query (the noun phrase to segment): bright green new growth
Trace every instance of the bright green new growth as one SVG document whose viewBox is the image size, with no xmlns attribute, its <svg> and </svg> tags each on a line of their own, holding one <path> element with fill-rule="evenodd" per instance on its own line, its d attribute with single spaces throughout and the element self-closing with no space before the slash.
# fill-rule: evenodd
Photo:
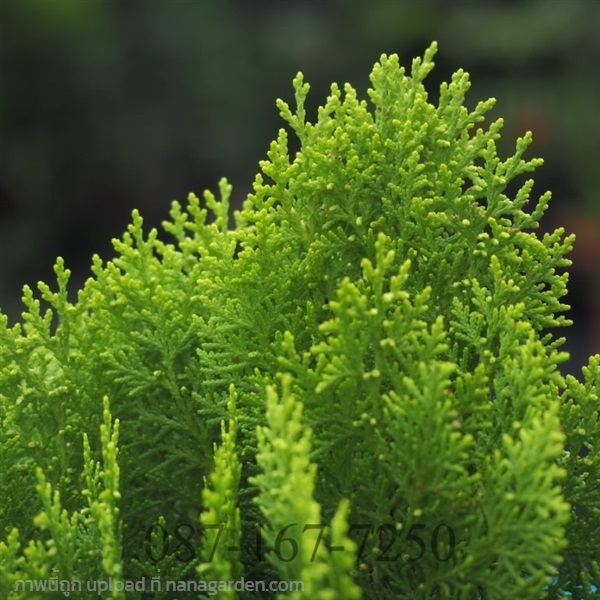
<svg viewBox="0 0 600 600">
<path fill-rule="evenodd" d="M 259 427 L 257 463 L 263 472 L 251 480 L 261 491 L 256 499 L 266 520 L 264 539 L 272 549 L 268 560 L 279 572 L 283 580 L 304 582 L 304 591 L 290 594 L 290 599 L 313 598 L 317 600 L 340 598 L 351 600 L 362 597 L 359 589 L 349 576 L 355 561 L 354 543 L 347 537 L 346 517 L 348 510 L 347 502 L 343 501 L 332 519 L 331 533 L 324 535 L 325 525 L 322 520 L 320 506 L 314 499 L 315 464 L 311 464 L 311 431 L 302 425 L 302 407 L 290 393 L 291 376 L 283 377 L 283 397 L 280 403 L 273 387 L 267 387 L 267 427 Z M 330 554 L 325 551 L 325 538 L 329 538 L 332 547 L 344 547 L 344 554 L 339 556 L 333 550 Z"/>
<path fill-rule="evenodd" d="M 198 573 L 207 580 L 236 580 L 243 576 L 243 566 L 238 560 L 232 560 L 227 548 L 241 546 L 240 511 L 236 504 L 236 500 L 239 488 L 240 466 L 236 451 L 237 421 L 235 415 L 235 393 L 232 384 L 231 389 L 232 397 L 228 406 L 230 411 L 229 430 L 222 423 L 222 446 L 216 448 L 214 453 L 215 465 L 209 481 L 204 482 L 203 497 L 204 511 L 201 515 L 201 522 L 207 532 L 207 539 L 202 549 L 203 564 L 198 567 Z M 232 589 L 221 593 L 221 598 L 236 598 Z"/>
<path fill-rule="evenodd" d="M 2 315 L 0 382 L 0 483 L 6 500 L 0 504 L 0 596 L 10 598 L 48 598 L 48 592 L 15 591 L 20 580 L 52 578 L 87 580 L 163 578 L 163 589 L 152 598 L 169 598 L 164 582 L 207 579 L 304 580 L 306 589 L 288 595 L 296 599 L 401 598 L 560 598 L 569 590 L 579 598 L 595 597 L 585 586 L 600 582 L 600 434 L 599 413 L 600 356 L 592 357 L 581 382 L 557 370 L 566 357 L 553 329 L 569 324 L 562 314 L 572 238 L 561 229 L 539 237 L 534 232 L 550 198 L 546 193 L 528 210 L 532 179 L 515 188 L 513 181 L 542 162 L 522 159 L 532 135 L 517 139 L 515 155 L 503 161 L 495 151 L 503 121 L 483 122 L 494 101 L 480 102 L 472 112 L 463 106 L 470 81 L 462 70 L 441 87 L 437 106 L 429 102 L 422 82 L 433 67 L 434 44 L 406 75 L 396 56 L 383 56 L 373 69 L 368 104 L 347 84 L 343 92 L 335 85 L 313 124 L 303 110 L 309 85 L 295 77 L 296 111 L 278 100 L 279 112 L 300 140 L 300 151 L 290 157 L 286 131 L 278 132 L 233 229 L 228 226 L 230 186 L 222 179 L 219 200 L 206 191 L 203 204 L 192 194 L 185 209 L 175 202 L 164 228 L 176 241 L 167 244 L 154 229 L 146 235 L 137 211 L 110 263 L 94 257 L 92 275 L 73 304 L 67 297 L 68 270 L 57 260 L 58 292 L 39 284 L 46 311 L 26 286 L 23 323 L 10 328 Z M 275 597 L 229 590 L 220 597 Z"/>
</svg>

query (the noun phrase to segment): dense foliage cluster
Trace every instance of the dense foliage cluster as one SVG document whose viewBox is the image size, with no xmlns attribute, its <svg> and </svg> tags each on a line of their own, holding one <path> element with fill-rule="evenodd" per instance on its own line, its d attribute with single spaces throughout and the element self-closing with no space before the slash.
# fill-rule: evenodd
<svg viewBox="0 0 600 600">
<path fill-rule="evenodd" d="M 495 151 L 503 120 L 483 123 L 493 101 L 480 102 L 471 112 L 463 104 L 470 80 L 462 70 L 441 87 L 437 106 L 429 102 L 423 81 L 433 66 L 434 44 L 406 75 L 396 56 L 382 56 L 371 73 L 370 105 L 351 88 L 335 86 L 312 124 L 303 111 L 308 88 L 300 74 L 294 81 L 297 108 L 278 100 L 281 115 L 299 139 L 300 150 L 290 157 L 286 130 L 281 129 L 232 228 L 228 210 L 229 184 L 221 180 L 219 199 L 206 191 L 203 203 L 192 194 L 185 209 L 175 202 L 164 228 L 174 242 L 145 229 L 138 212 L 122 239 L 114 241 L 117 257 L 106 263 L 94 256 L 93 274 L 73 302 L 67 292 L 69 273 L 60 259 L 56 262 L 57 289 L 39 283 L 40 299 L 25 287 L 23 323 L 2 326 L 0 483 L 5 500 L 0 507 L 0 596 L 10 598 L 49 598 L 48 592 L 17 591 L 17 582 L 48 579 L 96 581 L 109 579 L 303 580 L 304 589 L 280 597 L 320 599 L 385 598 L 562 598 L 569 590 L 581 598 L 595 597 L 589 585 L 600 580 L 600 490 L 599 356 L 591 358 L 581 381 L 561 375 L 557 367 L 566 358 L 554 329 L 565 325 L 566 256 L 574 241 L 561 230 L 539 236 L 534 232 L 550 198 L 546 193 L 528 208 L 533 181 L 513 182 L 542 162 L 522 158 L 532 136 L 517 139 L 515 154 L 502 161 Z M 114 591 L 110 597 L 174 598 L 172 594 Z M 229 590 L 218 597 L 259 597 Z"/>
</svg>

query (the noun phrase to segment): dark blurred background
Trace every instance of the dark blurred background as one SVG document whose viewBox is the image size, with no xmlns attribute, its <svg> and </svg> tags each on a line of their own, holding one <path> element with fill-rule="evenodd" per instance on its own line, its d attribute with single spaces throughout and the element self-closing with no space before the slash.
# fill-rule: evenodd
<svg viewBox="0 0 600 600">
<path fill-rule="evenodd" d="M 435 39 L 440 43 L 436 66 L 427 83 L 433 99 L 440 83 L 461 67 L 471 73 L 473 84 L 468 104 L 493 96 L 499 101 L 491 117 L 505 117 L 504 152 L 511 152 L 516 137 L 531 129 L 535 140 L 528 157 L 541 156 L 547 163 L 535 173 L 537 195 L 550 188 L 555 199 L 543 225 L 548 230 L 560 225 L 577 234 L 569 297 L 575 326 L 566 332 L 572 358 L 566 369 L 576 372 L 591 353 L 600 352 L 600 67 L 600 3 L 595 0 L 460 1 L 442 0 L 321 0 L 0 0 L 0 306 L 13 322 L 19 318 L 21 287 L 42 280 L 52 283 L 55 256 L 62 255 L 73 272 L 74 288 L 86 280 L 92 253 L 112 257 L 111 238 L 123 235 L 133 208 L 139 208 L 149 228 L 167 217 L 171 199 L 185 201 L 188 193 L 215 187 L 222 175 L 234 184 L 234 201 L 239 204 L 250 190 L 259 163 L 282 123 L 274 106 L 276 97 L 292 100 L 291 78 L 301 69 L 311 86 L 309 120 L 326 97 L 331 82 L 350 82 L 364 95 L 372 66 L 382 53 L 399 53 L 405 67 Z"/>
</svg>

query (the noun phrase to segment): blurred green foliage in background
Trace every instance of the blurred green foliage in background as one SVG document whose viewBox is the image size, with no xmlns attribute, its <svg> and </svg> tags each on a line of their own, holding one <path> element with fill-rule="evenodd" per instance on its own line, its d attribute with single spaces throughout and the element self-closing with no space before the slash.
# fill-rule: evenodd
<svg viewBox="0 0 600 600">
<path fill-rule="evenodd" d="M 91 253 L 112 256 L 109 240 L 124 230 L 133 207 L 139 208 L 151 227 L 166 217 L 170 200 L 214 186 L 222 175 L 234 184 L 234 204 L 239 204 L 249 191 L 258 164 L 280 124 L 272 98 L 292 96 L 289 80 L 301 69 L 312 84 L 309 112 L 325 99 L 330 81 L 350 82 L 362 93 L 368 85 L 364 75 L 381 53 L 399 53 L 403 61 L 419 54 L 435 38 L 441 46 L 429 91 L 435 99 L 436 85 L 461 66 L 473 76 L 470 104 L 491 96 L 498 97 L 497 113 L 506 117 L 506 139 L 510 140 L 530 129 L 535 134 L 531 155 L 544 157 L 547 165 L 538 172 L 538 193 L 551 188 L 554 198 L 549 228 L 559 223 L 579 234 L 569 300 L 576 312 L 570 352 L 583 357 L 600 350 L 600 318 L 595 299 L 600 292 L 598 269 L 600 254 L 600 119 L 600 79 L 597 75 L 600 58 L 600 4 L 592 0 L 552 0 L 457 2 L 446 0 L 311 1 L 305 0 L 2 0 L 0 7 L 0 153 L 0 307 L 13 319 L 18 316 L 21 285 L 50 279 L 55 255 L 63 255 L 79 282 L 88 275 Z"/>
</svg>

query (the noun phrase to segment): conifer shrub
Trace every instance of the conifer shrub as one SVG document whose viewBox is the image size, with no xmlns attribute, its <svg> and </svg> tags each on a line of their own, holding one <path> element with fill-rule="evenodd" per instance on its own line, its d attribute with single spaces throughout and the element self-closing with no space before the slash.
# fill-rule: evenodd
<svg viewBox="0 0 600 600">
<path fill-rule="evenodd" d="M 542 162 L 523 158 L 532 134 L 518 138 L 514 154 L 502 160 L 496 151 L 503 120 L 485 121 L 494 99 L 464 107 L 469 78 L 462 69 L 440 87 L 438 104 L 430 103 L 423 82 L 433 67 L 434 43 L 406 74 L 397 57 L 383 55 L 372 71 L 368 103 L 349 85 L 335 86 L 311 123 L 303 108 L 309 88 L 300 73 L 294 80 L 296 109 L 278 99 L 279 112 L 299 142 L 299 151 L 290 156 L 287 131 L 281 128 L 233 225 L 229 217 L 230 185 L 221 180 L 218 195 L 190 196 L 185 207 L 174 201 L 163 233 L 145 229 L 137 211 L 109 262 L 94 256 L 91 275 L 74 300 L 68 293 L 69 271 L 60 258 L 55 265 L 57 284 L 24 289 L 23 321 L 11 327 L 2 314 L 0 488 L 0 598 L 61 598 L 78 580 L 85 590 L 72 597 L 99 597 L 99 591 L 85 591 L 86 582 L 122 581 L 103 596 L 114 598 L 193 598 L 199 592 L 166 590 L 167 581 L 303 581 L 304 590 L 276 593 L 220 589 L 219 598 L 374 599 L 391 598 L 518 599 L 599 598 L 591 585 L 600 581 L 600 491 L 599 356 L 591 357 L 579 380 L 557 370 L 567 356 L 562 351 L 568 255 L 574 240 L 561 229 L 540 236 L 535 232 L 551 196 L 546 192 L 529 205 L 534 181 L 522 178 Z M 144 580 L 145 592 L 125 587 Z M 31 587 L 44 580 L 55 587 Z"/>
</svg>

